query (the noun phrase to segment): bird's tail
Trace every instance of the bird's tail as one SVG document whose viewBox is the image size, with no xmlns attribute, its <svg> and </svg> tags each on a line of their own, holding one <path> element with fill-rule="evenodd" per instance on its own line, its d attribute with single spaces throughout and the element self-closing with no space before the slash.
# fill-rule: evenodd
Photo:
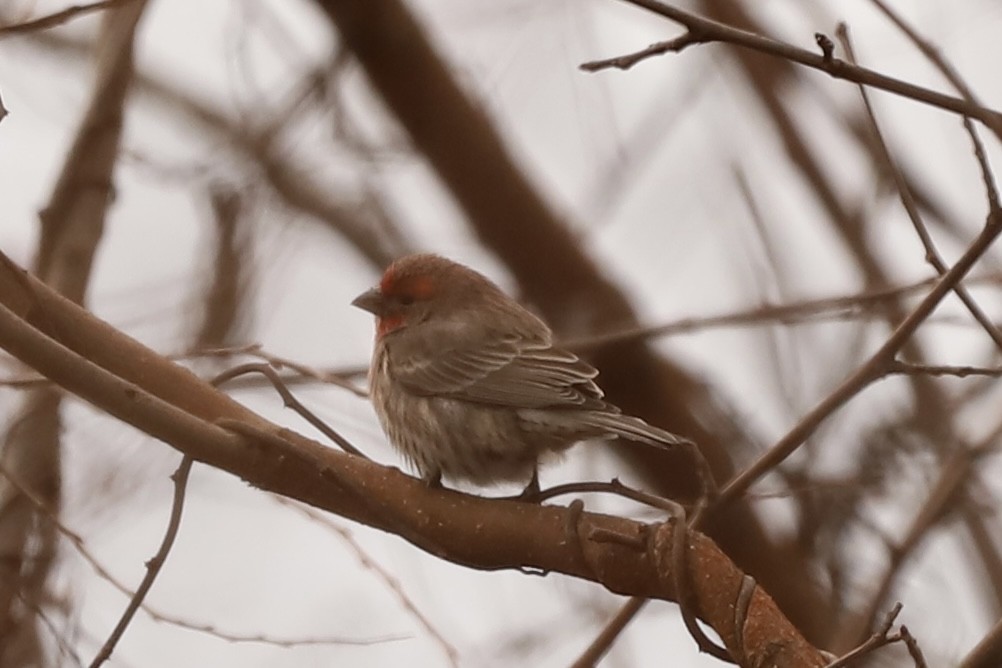
<svg viewBox="0 0 1002 668">
<path fill-rule="evenodd" d="M 590 412 L 588 421 L 593 426 L 615 436 L 665 449 L 682 445 L 691 446 L 695 444 L 688 439 L 653 426 L 639 418 L 618 413 Z"/>
</svg>

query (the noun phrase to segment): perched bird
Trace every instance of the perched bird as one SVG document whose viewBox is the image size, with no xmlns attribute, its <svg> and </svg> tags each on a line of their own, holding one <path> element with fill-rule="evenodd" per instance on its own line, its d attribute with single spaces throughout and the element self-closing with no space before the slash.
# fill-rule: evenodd
<svg viewBox="0 0 1002 668">
<path fill-rule="evenodd" d="M 594 380 L 598 371 L 572 353 L 552 345 L 552 333 L 546 324 L 508 296 L 482 274 L 437 255 L 415 254 L 396 260 L 384 273 L 378 286 L 358 296 L 351 304 L 376 315 L 376 336 L 370 371 L 370 394 L 376 413 L 389 440 L 414 465 L 428 484 L 439 485 L 442 476 L 483 485 L 530 480 L 526 494 L 538 489 L 537 466 L 541 456 L 565 450 L 580 440 L 615 436 L 660 447 L 692 443 L 626 414 L 605 400 Z"/>
</svg>

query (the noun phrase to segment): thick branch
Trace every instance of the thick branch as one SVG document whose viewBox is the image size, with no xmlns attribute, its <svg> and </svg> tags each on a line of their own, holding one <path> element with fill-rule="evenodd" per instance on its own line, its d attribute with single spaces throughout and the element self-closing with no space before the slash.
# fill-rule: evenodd
<svg viewBox="0 0 1002 668">
<path fill-rule="evenodd" d="M 558 572 L 599 582 L 614 592 L 673 600 L 676 595 L 664 546 L 671 545 L 672 523 L 649 525 L 616 517 L 555 507 L 486 499 L 446 490 L 430 489 L 419 480 L 361 458 L 343 454 L 273 425 L 199 379 L 56 294 L 0 254 L 0 347 L 75 394 L 190 456 L 238 475 L 251 484 L 396 534 L 442 558 L 479 569 L 527 568 Z M 694 533 L 688 546 L 687 573 L 696 614 L 715 629 L 731 652 L 746 665 L 760 665 L 767 659 L 776 666 L 821 666 L 825 661 L 784 618 L 766 592 L 756 588 L 742 629 L 735 629 L 734 603 L 740 592 L 743 575 L 708 537 Z M 259 437 L 245 437 L 217 425 L 236 422 Z"/>
</svg>

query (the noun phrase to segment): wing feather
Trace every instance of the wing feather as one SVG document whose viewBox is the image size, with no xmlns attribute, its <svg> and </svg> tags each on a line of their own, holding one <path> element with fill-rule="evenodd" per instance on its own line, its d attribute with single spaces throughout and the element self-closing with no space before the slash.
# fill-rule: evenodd
<svg viewBox="0 0 1002 668">
<path fill-rule="evenodd" d="M 552 347 L 548 340 L 506 337 L 485 345 L 438 350 L 434 356 L 424 356 L 420 359 L 401 359 L 395 366 L 397 380 L 411 392 L 425 396 L 443 396 L 475 402 L 519 408 L 539 408 L 559 406 L 585 408 L 609 408 L 602 400 L 602 393 L 593 380 L 598 372 L 571 352 Z"/>
</svg>

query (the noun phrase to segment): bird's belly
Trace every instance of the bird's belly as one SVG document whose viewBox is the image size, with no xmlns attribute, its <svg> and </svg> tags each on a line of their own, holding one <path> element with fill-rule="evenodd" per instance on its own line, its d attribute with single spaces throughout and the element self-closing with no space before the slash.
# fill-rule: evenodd
<svg viewBox="0 0 1002 668">
<path fill-rule="evenodd" d="M 496 408 L 449 398 L 409 396 L 394 396 L 395 401 L 384 404 L 385 419 L 382 424 L 391 441 L 422 475 L 429 476 L 439 472 L 451 479 L 465 480 L 482 485 L 504 482 L 527 482 L 531 477 L 540 454 L 547 446 L 545 437 L 521 429 L 519 419 L 512 409 Z"/>
</svg>

